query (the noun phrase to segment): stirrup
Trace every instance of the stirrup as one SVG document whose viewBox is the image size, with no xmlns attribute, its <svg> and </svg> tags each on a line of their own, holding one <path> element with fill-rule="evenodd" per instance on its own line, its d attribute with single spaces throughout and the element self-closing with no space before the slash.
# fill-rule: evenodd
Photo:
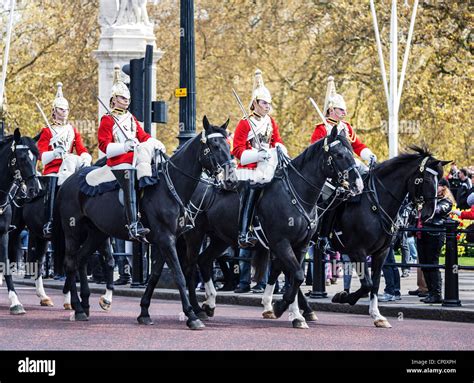
<svg viewBox="0 0 474 383">
<path fill-rule="evenodd" d="M 239 247 L 242 248 L 253 247 L 257 244 L 258 240 L 258 239 L 251 230 L 245 233 L 240 235 L 239 234 L 238 243 Z"/>
<path fill-rule="evenodd" d="M 52 229 L 53 229 L 51 220 L 43 226 L 43 236 L 46 238 L 51 238 L 52 234 Z"/>
<path fill-rule="evenodd" d="M 135 221 L 128 226 L 128 225 L 126 226 L 128 230 L 129 234 L 129 238 L 133 240 L 137 240 L 145 243 L 149 243 L 145 237 L 146 237 L 146 235 L 150 233 L 150 229 L 143 227 L 143 226 L 140 221 Z"/>
</svg>

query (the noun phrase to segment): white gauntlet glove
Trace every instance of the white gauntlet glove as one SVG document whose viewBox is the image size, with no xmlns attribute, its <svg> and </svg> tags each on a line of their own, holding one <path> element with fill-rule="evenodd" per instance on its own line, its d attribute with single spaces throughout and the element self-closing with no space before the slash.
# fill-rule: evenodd
<svg viewBox="0 0 474 383">
<path fill-rule="evenodd" d="M 270 153 L 267 150 L 263 149 L 258 151 L 258 162 L 260 162 L 265 161 L 270 159 L 271 157 Z"/>
<path fill-rule="evenodd" d="M 124 144 L 124 150 L 127 152 L 133 151 L 137 145 L 137 143 L 135 139 L 127 139 Z"/>
<path fill-rule="evenodd" d="M 55 159 L 60 159 L 58 158 L 64 159 L 66 153 L 65 149 L 61 146 L 57 146 L 53 151 L 53 152 Z"/>
<path fill-rule="evenodd" d="M 86 167 L 91 166 L 92 158 L 90 154 L 88 153 L 83 153 L 80 155 L 81 161 L 81 166 Z"/>
<path fill-rule="evenodd" d="M 360 156 L 360 157 L 370 165 L 376 162 L 377 162 L 377 158 L 375 154 L 368 148 L 365 148 L 361 151 Z"/>
</svg>

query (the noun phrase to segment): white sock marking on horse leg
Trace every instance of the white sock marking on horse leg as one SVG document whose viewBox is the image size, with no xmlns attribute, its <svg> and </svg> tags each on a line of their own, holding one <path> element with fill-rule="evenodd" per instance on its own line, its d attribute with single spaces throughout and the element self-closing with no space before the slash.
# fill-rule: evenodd
<svg viewBox="0 0 474 383">
<path fill-rule="evenodd" d="M 217 293 L 214 286 L 212 279 L 205 283 L 206 300 L 204 303 L 208 305 L 211 309 L 216 307 L 216 299 Z"/>
<path fill-rule="evenodd" d="M 8 295 L 11 302 L 10 308 L 11 307 L 15 307 L 13 306 L 21 305 L 21 304 L 18 298 L 16 293 L 13 291 L 9 291 Z"/>
<path fill-rule="evenodd" d="M 271 311 L 273 311 L 272 303 L 274 288 L 274 283 L 273 285 L 267 284 L 263 295 L 261 303 L 263 304 L 264 308 L 264 312 Z"/>
<path fill-rule="evenodd" d="M 113 290 L 106 289 L 106 291 L 104 295 L 103 294 L 103 298 L 110 302 L 112 302 L 113 292 Z"/>
<path fill-rule="evenodd" d="M 297 319 L 302 321 L 305 322 L 305 320 L 303 316 L 301 315 L 298 304 L 298 298 L 296 297 L 293 303 L 290 304 L 289 309 L 289 314 L 288 318 L 290 322 L 293 322 L 293 320 Z"/>
<path fill-rule="evenodd" d="M 35 281 L 36 291 L 36 295 L 41 299 L 43 299 L 48 298 L 45 292 L 43 284 L 42 276 L 39 276 Z"/>
<path fill-rule="evenodd" d="M 378 308 L 378 299 L 377 295 L 374 295 L 374 298 L 370 300 L 369 311 L 370 316 L 375 320 L 373 321 L 382 320 L 386 320 L 386 318 L 381 315 Z"/>
<path fill-rule="evenodd" d="M 64 294 L 64 304 L 67 305 L 67 304 L 70 305 L 71 303 L 71 295 L 69 291 L 68 293 Z"/>
<path fill-rule="evenodd" d="M 3 273 L 0 273 L 0 286 L 4 285 L 3 284 Z"/>
</svg>

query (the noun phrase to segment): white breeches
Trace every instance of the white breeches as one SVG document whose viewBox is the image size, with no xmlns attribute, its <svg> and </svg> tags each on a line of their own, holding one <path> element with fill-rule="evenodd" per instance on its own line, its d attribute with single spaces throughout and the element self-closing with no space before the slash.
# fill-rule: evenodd
<svg viewBox="0 0 474 383">
<path fill-rule="evenodd" d="M 58 185 L 60 185 L 70 176 L 78 170 L 82 166 L 83 162 L 80 156 L 70 153 L 65 156 L 63 160 L 58 172 Z"/>
<path fill-rule="evenodd" d="M 275 148 L 272 148 L 267 151 L 271 154 L 271 159 L 263 161 L 257 163 L 257 169 L 240 168 L 236 169 L 236 173 L 238 180 L 244 181 L 248 181 L 261 184 L 265 184 L 270 182 L 273 178 L 278 162 L 277 152 Z"/>
<path fill-rule="evenodd" d="M 151 138 L 144 142 L 139 144 L 136 148 L 136 160 L 137 178 L 140 179 L 145 176 L 152 177 L 152 172 L 151 163 L 156 150 L 160 150 L 165 152 L 165 148 L 161 141 Z"/>
</svg>

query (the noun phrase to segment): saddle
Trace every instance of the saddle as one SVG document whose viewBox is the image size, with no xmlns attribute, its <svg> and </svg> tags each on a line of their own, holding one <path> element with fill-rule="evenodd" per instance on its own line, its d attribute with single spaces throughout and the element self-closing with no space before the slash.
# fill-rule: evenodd
<svg viewBox="0 0 474 383">
<path fill-rule="evenodd" d="M 78 171 L 79 183 L 79 187 L 81 192 L 86 195 L 91 197 L 102 194 L 119 189 L 119 184 L 115 178 L 109 166 L 98 167 L 94 166 L 82 168 Z"/>
<path fill-rule="evenodd" d="M 104 163 L 103 166 L 93 166 L 84 168 L 79 170 L 80 186 L 80 191 L 88 196 L 94 196 L 119 189 L 120 187 L 110 167 Z M 152 177 L 144 177 L 139 180 L 139 190 L 157 184 L 159 180 L 159 173 L 164 160 L 168 160 L 168 157 L 160 151 L 156 150 L 152 160 Z M 100 160 L 95 164 L 98 165 L 101 160 Z"/>
</svg>

